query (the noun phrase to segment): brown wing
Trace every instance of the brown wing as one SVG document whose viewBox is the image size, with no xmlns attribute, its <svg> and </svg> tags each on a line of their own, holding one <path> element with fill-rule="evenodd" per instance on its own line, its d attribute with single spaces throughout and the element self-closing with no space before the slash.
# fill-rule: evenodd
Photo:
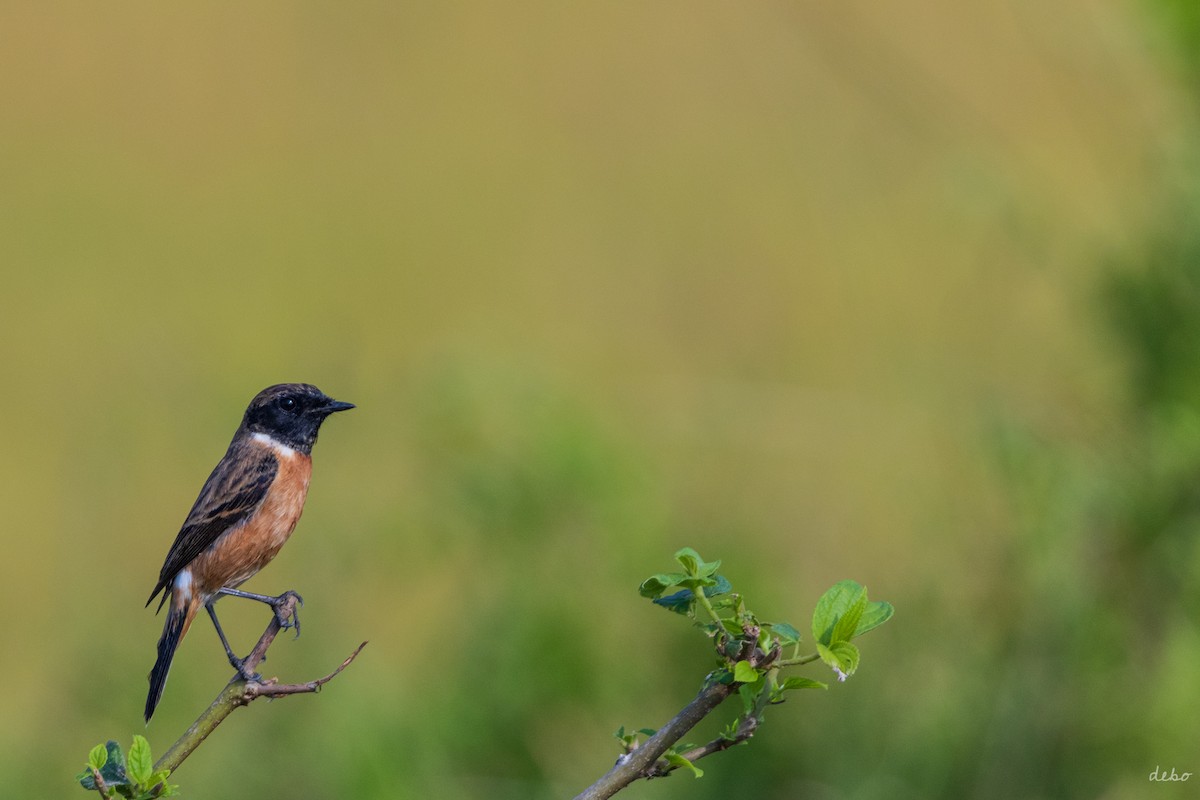
<svg viewBox="0 0 1200 800">
<path fill-rule="evenodd" d="M 278 471 L 278 461 L 269 448 L 259 447 L 243 438 L 232 443 L 224 458 L 218 464 L 207 480 L 165 559 L 158 582 L 147 602 L 147 606 L 174 581 L 176 575 L 217 540 L 225 532 L 233 528 L 249 517 L 262 502 Z M 170 592 L 164 591 L 163 602 Z"/>
</svg>

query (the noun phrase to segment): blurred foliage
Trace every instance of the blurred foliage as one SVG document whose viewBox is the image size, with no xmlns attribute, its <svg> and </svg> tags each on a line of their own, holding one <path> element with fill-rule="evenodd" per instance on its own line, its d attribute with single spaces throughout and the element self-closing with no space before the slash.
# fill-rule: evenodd
<svg viewBox="0 0 1200 800">
<path fill-rule="evenodd" d="M 1179 61 L 1186 76 L 1193 81 L 1200 75 L 1200 6 L 1189 0 L 1145 0 L 1146 6 L 1150 11 L 1157 15 L 1165 36 L 1173 40 L 1174 47 L 1170 51 Z"/>
<path fill-rule="evenodd" d="M 1183 667 L 1200 657 L 1195 621 L 1200 610 L 1200 354 L 1200 260 L 1188 234 L 1180 240 L 1159 240 L 1146 247 L 1146 263 L 1120 268 L 1106 285 L 1104 306 L 1127 355 L 1131 379 L 1121 419 L 1104 436 L 1080 440 L 1041 430 L 1027 420 L 1000 418 L 992 437 L 1001 477 L 1011 496 L 1015 540 L 1005 570 L 992 576 L 989 604 L 1003 611 L 993 619 L 993 650 L 980 668 L 996 688 L 994 715 L 976 745 L 987 754 L 973 797 L 1039 797 L 1144 796 L 1146 776 L 1155 766 L 1190 765 L 1200 731 L 1193 709 L 1200 695 Z M 1188 794 L 1181 784 L 1160 791 Z"/>
<path fill-rule="evenodd" d="M 1150 784 L 1155 770 L 1193 770 L 1200 725 L 1193 713 L 1200 695 L 1185 666 L 1200 660 L 1200 640 L 1194 623 L 1200 613 L 1200 339 L 1200 238 L 1195 233 L 1197 176 L 1182 168 L 1195 186 L 1177 181 L 1159 197 L 1160 219 L 1148 226 L 1137 246 L 1100 280 L 1096 329 L 1118 345 L 1128 377 L 1116 418 L 1102 435 L 1081 440 L 1042 430 L 1028 420 L 1001 419 L 992 439 L 1003 479 L 1011 494 L 1017 543 L 1002 581 L 992 585 L 996 605 L 1007 609 L 998 626 L 992 676 L 998 688 L 997 712 L 986 747 L 993 763 L 981 775 L 973 796 L 1076 797 L 1190 796 L 1186 783 Z M 1165 0 L 1154 4 L 1170 18 L 1169 33 L 1177 38 L 1189 81 L 1200 87 L 1196 5 Z M 1190 163 L 1198 154 L 1185 151 L 1176 166 Z"/>
<path fill-rule="evenodd" d="M 1200 305 L 1200 239 L 1191 223 L 1196 211 L 1190 208 L 1176 210 L 1174 224 L 1149 236 L 1142 263 L 1115 273 L 1107 288 L 1106 304 L 1117 332 L 1130 360 L 1133 400 L 1139 407 L 1136 411 L 1151 416 L 1199 405 L 1200 399 L 1200 316 L 1196 313 Z"/>
</svg>

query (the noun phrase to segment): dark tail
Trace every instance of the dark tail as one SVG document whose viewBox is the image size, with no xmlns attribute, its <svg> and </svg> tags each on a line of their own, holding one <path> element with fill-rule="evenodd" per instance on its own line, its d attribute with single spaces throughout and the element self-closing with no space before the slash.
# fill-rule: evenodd
<svg viewBox="0 0 1200 800">
<path fill-rule="evenodd" d="M 149 675 L 149 689 L 144 714 L 147 724 L 151 718 L 161 698 L 176 650 L 191 621 L 194 611 L 192 604 L 177 604 L 173 601 L 169 608 L 162 634 L 157 646 L 157 659 Z"/>
</svg>

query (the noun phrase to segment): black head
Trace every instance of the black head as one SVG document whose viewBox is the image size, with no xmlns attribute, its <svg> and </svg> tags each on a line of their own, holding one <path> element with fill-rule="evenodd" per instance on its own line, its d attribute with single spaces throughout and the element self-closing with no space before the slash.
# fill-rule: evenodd
<svg viewBox="0 0 1200 800">
<path fill-rule="evenodd" d="M 266 434 L 281 443 L 307 454 L 310 453 L 322 423 L 330 414 L 354 408 L 353 404 L 333 400 L 314 386 L 307 384 L 280 384 L 263 389 L 250 403 L 243 418 L 242 429 L 250 433 Z"/>
</svg>

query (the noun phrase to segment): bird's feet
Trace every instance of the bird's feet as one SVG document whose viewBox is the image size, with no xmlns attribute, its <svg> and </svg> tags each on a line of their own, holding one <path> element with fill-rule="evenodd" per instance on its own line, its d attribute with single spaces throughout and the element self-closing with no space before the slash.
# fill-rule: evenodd
<svg viewBox="0 0 1200 800">
<path fill-rule="evenodd" d="M 240 659 L 230 654 L 229 659 L 230 663 L 237 672 L 240 677 L 247 682 L 262 682 L 262 674 L 249 670 L 245 665 L 245 659 Z"/>
<path fill-rule="evenodd" d="M 289 590 L 272 599 L 271 605 L 278 623 L 282 630 L 295 629 L 295 639 L 300 636 L 300 623 L 298 615 L 298 607 L 303 606 L 304 600 L 296 591 Z"/>
</svg>

